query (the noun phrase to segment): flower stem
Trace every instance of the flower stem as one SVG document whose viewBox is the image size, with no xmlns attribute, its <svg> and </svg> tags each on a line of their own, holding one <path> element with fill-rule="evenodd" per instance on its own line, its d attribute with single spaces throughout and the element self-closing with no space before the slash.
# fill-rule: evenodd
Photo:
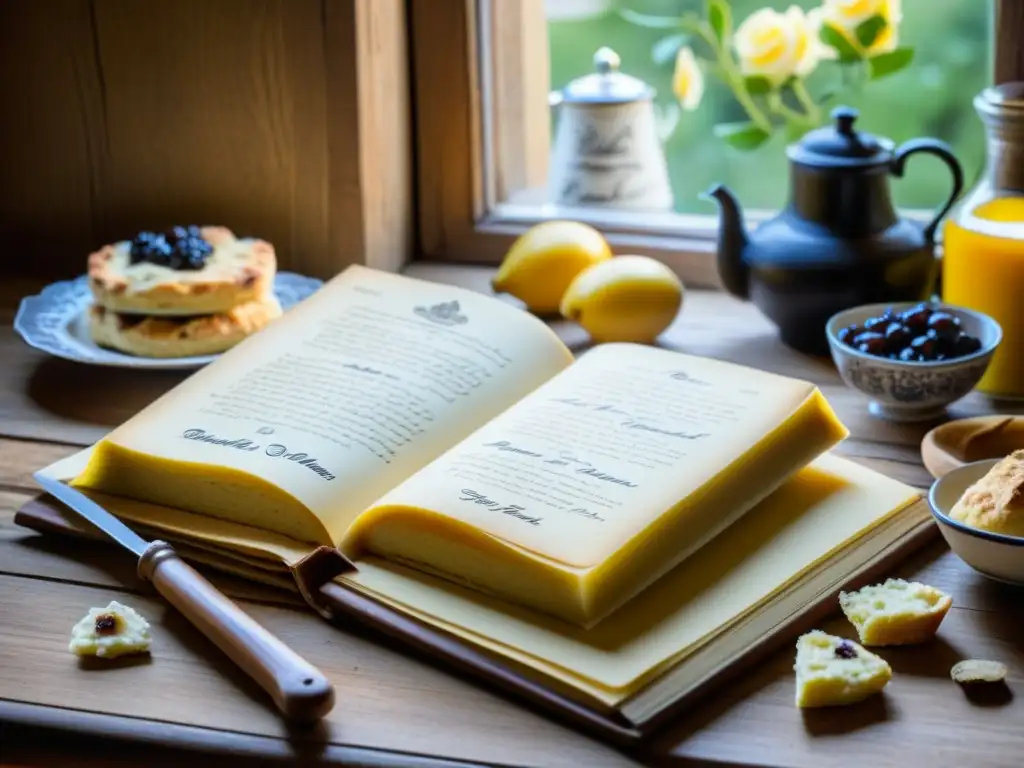
<svg viewBox="0 0 1024 768">
<path fill-rule="evenodd" d="M 755 124 L 767 133 L 772 133 L 772 126 L 769 120 L 757 106 L 748 92 L 742 78 L 730 78 L 734 93 L 736 98 Z"/>
<path fill-rule="evenodd" d="M 702 38 L 711 49 L 715 56 L 723 78 L 753 123 L 767 133 L 772 133 L 772 124 L 755 102 L 747 90 L 744 78 L 727 50 L 721 46 L 712 28 L 707 23 L 684 17 L 680 22 L 683 29 Z"/>
<path fill-rule="evenodd" d="M 804 112 L 799 112 L 791 108 L 783 102 L 781 94 L 778 90 L 773 90 L 767 94 L 767 102 L 770 109 L 780 115 L 791 120 L 804 124 L 810 123 L 810 116 Z"/>
<path fill-rule="evenodd" d="M 797 78 L 792 83 L 792 89 L 797 99 L 805 111 L 807 120 L 815 124 L 821 123 L 821 113 L 819 105 L 815 103 L 807 89 L 803 79 Z"/>
</svg>

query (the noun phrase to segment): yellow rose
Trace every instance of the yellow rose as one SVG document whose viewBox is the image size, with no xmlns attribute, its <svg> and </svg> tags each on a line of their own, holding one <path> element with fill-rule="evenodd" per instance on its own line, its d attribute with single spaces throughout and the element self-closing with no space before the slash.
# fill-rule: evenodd
<svg viewBox="0 0 1024 768">
<path fill-rule="evenodd" d="M 887 26 L 866 50 L 869 55 L 890 52 L 898 47 L 898 27 L 902 20 L 902 0 L 824 0 L 821 10 L 822 20 L 835 27 L 847 37 L 856 47 L 860 47 L 855 35 L 856 26 L 879 14 L 886 20 Z"/>
<path fill-rule="evenodd" d="M 699 107 L 704 91 L 704 77 L 692 50 L 688 45 L 680 49 L 676 57 L 675 66 L 672 82 L 672 90 L 684 109 L 691 111 Z"/>
<path fill-rule="evenodd" d="M 823 22 L 822 9 L 818 7 L 808 11 L 805 18 L 808 38 L 808 51 L 805 58 L 811 63 L 808 72 L 813 70 L 819 62 L 837 57 L 836 51 L 824 43 L 820 38 L 820 32 Z"/>
<path fill-rule="evenodd" d="M 735 32 L 735 47 L 743 74 L 762 76 L 777 84 L 794 75 L 805 76 L 814 70 L 821 58 L 821 48 L 817 40 L 816 16 L 809 17 L 798 7 L 793 5 L 784 14 L 769 8 L 761 9 L 745 19 Z"/>
</svg>

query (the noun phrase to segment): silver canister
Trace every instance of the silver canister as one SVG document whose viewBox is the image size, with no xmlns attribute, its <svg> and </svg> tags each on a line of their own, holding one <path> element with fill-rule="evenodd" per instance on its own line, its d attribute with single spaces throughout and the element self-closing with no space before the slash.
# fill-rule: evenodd
<svg viewBox="0 0 1024 768">
<path fill-rule="evenodd" d="M 594 56 L 594 72 L 573 81 L 564 88 L 551 94 L 551 105 L 560 113 L 553 143 L 549 177 L 549 201 L 559 205 L 655 211 L 672 211 L 674 202 L 653 105 L 654 89 L 642 81 L 619 71 L 620 57 L 609 48 L 600 48 Z"/>
</svg>

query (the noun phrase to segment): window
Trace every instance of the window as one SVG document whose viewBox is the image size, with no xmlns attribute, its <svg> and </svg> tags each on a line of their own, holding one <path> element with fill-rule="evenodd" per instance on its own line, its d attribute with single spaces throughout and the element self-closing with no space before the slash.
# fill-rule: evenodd
<svg viewBox="0 0 1024 768">
<path fill-rule="evenodd" d="M 694 284 L 717 283 L 711 258 L 717 218 L 714 207 L 699 195 L 713 183 L 727 183 L 749 210 L 765 216 L 785 202 L 788 193 L 785 125 L 754 149 L 739 150 L 715 133 L 717 124 L 741 122 L 747 117 L 728 88 L 708 72 L 701 104 L 693 111 L 681 110 L 670 86 L 681 30 L 652 25 L 650 17 L 676 17 L 689 11 L 705 17 L 704 0 L 413 0 L 412 12 L 416 97 L 421 245 L 427 257 L 491 263 L 498 261 L 513 237 L 534 222 L 555 216 L 570 216 L 600 225 L 620 252 L 627 248 L 663 258 Z M 833 106 L 844 103 L 859 109 L 858 129 L 900 140 L 931 135 L 952 144 L 970 183 L 980 170 L 984 151 L 983 130 L 970 101 L 994 77 L 999 81 L 1024 78 L 1021 36 L 1012 32 L 1024 23 L 1024 4 L 1011 0 L 903 0 L 898 46 L 914 48 L 913 60 L 903 70 L 857 86 L 844 81 L 834 62 L 823 63 L 806 81 L 812 95 L 837 89 L 835 97 L 820 107 L 824 125 Z M 549 107 L 549 93 L 592 70 L 594 53 L 604 45 L 616 51 L 623 70 L 656 88 L 656 119 L 674 200 L 669 211 L 640 213 L 603 206 L 563 207 L 551 203 L 552 141 L 558 135 L 559 107 Z M 937 161 L 922 157 L 913 162 L 904 179 L 892 180 L 895 200 L 904 210 L 930 212 L 948 188 L 948 171 Z M 821 0 L 730 0 L 734 28 L 761 7 L 782 11 L 795 4 L 806 12 L 821 5 Z"/>
<path fill-rule="evenodd" d="M 588 71 L 594 51 L 607 45 L 620 55 L 622 69 L 651 84 L 657 91 L 655 104 L 677 212 L 707 213 L 712 210 L 698 195 L 716 182 L 725 182 L 749 208 L 776 209 L 787 193 L 786 134 L 782 129 L 753 151 L 737 150 L 713 134 L 716 125 L 747 121 L 730 90 L 709 74 L 702 101 L 694 112 L 682 112 L 671 90 L 673 63 L 680 39 L 680 30 L 641 26 L 648 17 L 670 19 L 687 10 L 703 14 L 703 0 L 547 0 L 545 5 L 550 56 L 551 88 L 559 88 Z M 836 95 L 819 109 L 826 121 L 829 107 L 846 103 L 859 110 L 857 128 L 901 141 L 918 136 L 933 136 L 950 143 L 969 177 L 981 169 L 984 144 L 983 129 L 970 102 L 989 80 L 991 3 L 954 0 L 902 0 L 902 20 L 897 24 L 899 47 L 913 47 L 914 57 L 909 67 L 882 79 L 857 85 L 841 83 L 843 75 L 852 80 L 856 67 L 846 74 L 833 62 L 822 62 L 808 78 L 807 91 L 816 95 L 831 89 Z M 893 186 L 895 201 L 900 207 L 929 209 L 940 203 L 949 184 L 948 171 L 939 161 L 921 161 Z M 806 11 L 822 6 L 820 0 L 728 0 L 736 26 L 763 7 L 784 11 L 792 3 Z M 630 11 L 644 14 L 640 23 L 631 20 Z M 802 111 L 796 102 L 791 109 Z"/>
</svg>

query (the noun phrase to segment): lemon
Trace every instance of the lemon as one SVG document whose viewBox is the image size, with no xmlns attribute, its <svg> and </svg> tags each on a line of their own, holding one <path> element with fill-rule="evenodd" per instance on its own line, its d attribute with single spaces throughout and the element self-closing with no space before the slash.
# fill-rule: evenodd
<svg viewBox="0 0 1024 768">
<path fill-rule="evenodd" d="M 529 310 L 537 314 L 557 314 L 561 300 L 568 286 L 577 275 L 591 265 L 610 259 L 612 255 L 611 248 L 599 231 L 584 223 L 566 220 L 554 220 L 535 225 L 522 235 L 512 244 L 492 282 L 492 288 L 497 292 L 507 293 L 523 301 Z"/>
<path fill-rule="evenodd" d="M 562 316 L 580 323 L 596 343 L 619 342 L 652 343 L 674 320 L 682 305 L 684 290 L 683 283 L 673 271 L 655 259 L 637 255 L 621 255 L 589 267 L 575 278 L 568 288 L 560 306 Z"/>
</svg>

